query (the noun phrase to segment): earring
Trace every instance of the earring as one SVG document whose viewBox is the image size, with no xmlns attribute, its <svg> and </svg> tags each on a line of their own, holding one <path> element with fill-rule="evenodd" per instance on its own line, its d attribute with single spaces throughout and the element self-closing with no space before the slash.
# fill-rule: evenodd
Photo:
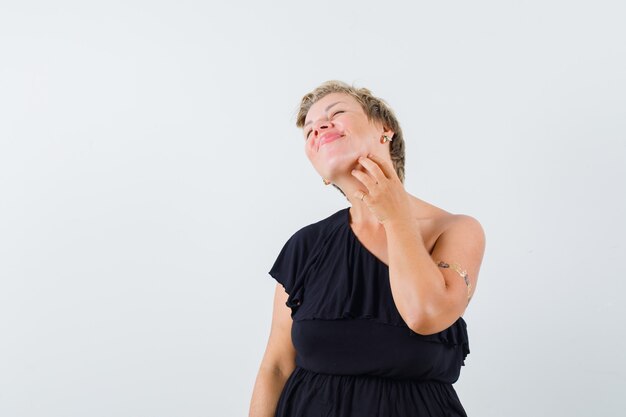
<svg viewBox="0 0 626 417">
<path fill-rule="evenodd" d="M 381 144 L 382 142 L 383 144 L 388 141 L 392 141 L 393 140 L 386 135 L 383 135 L 381 140 Z"/>
<path fill-rule="evenodd" d="M 322 178 L 325 185 L 329 185 L 330 183 L 330 181 L 328 181 L 324 178 Z"/>
</svg>

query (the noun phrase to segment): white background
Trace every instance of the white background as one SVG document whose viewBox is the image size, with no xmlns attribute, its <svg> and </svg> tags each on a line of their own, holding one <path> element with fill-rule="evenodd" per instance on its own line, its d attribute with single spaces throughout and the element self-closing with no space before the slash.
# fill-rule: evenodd
<svg viewBox="0 0 626 417">
<path fill-rule="evenodd" d="M 466 313 L 471 351 L 455 388 L 469 416 L 621 416 L 626 375 L 624 246 L 625 226 L 626 95 L 625 6 L 619 1 L 454 2 L 284 1 L 212 3 L 207 1 L 0 2 L 0 416 L 247 416 L 252 389 L 268 336 L 275 281 L 267 274 L 284 242 L 295 231 L 349 204 L 332 186 L 325 187 L 305 156 L 302 137 L 294 123 L 299 98 L 325 80 L 338 79 L 371 89 L 394 108 L 407 138 L 406 187 L 411 194 L 449 211 L 477 217 L 486 231 L 487 247 L 475 296 Z"/>
</svg>

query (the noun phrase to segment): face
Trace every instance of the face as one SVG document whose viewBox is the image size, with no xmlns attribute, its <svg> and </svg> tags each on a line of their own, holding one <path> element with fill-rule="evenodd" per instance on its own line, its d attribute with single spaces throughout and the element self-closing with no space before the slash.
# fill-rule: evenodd
<svg viewBox="0 0 626 417">
<path fill-rule="evenodd" d="M 358 156 L 365 156 L 370 152 L 380 156 L 381 148 L 380 139 L 383 134 L 393 134 L 378 123 L 369 121 L 361 106 L 352 96 L 341 93 L 332 93 L 325 96 L 312 105 L 307 114 L 303 128 L 306 155 L 320 175 L 326 178 L 336 177 L 339 173 L 348 174 L 357 164 Z"/>
</svg>

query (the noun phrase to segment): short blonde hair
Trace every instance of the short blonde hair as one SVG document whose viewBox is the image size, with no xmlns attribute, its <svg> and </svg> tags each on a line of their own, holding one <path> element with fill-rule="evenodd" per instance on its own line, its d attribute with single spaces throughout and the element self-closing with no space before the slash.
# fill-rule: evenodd
<svg viewBox="0 0 626 417">
<path fill-rule="evenodd" d="M 369 120 L 381 123 L 387 128 L 391 129 L 394 133 L 393 139 L 390 143 L 390 157 L 397 174 L 402 183 L 404 183 L 405 173 L 405 144 L 400 126 L 394 113 L 384 100 L 374 96 L 368 88 L 358 88 L 351 86 L 344 82 L 336 80 L 331 80 L 323 83 L 302 98 L 297 115 L 296 126 L 301 129 L 304 126 L 306 115 L 313 104 L 325 96 L 332 93 L 343 93 L 351 96 L 360 104 Z M 345 195 L 341 189 L 333 184 L 338 189 Z"/>
</svg>

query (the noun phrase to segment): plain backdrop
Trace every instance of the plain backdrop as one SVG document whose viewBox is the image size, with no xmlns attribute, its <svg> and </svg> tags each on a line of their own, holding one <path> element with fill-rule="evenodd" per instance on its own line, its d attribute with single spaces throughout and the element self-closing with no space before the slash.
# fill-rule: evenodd
<svg viewBox="0 0 626 417">
<path fill-rule="evenodd" d="M 294 125 L 299 98 L 325 80 L 337 79 L 372 90 L 396 111 L 406 138 L 406 190 L 443 209 L 476 217 L 486 230 L 487 246 L 475 295 L 466 313 L 471 351 L 455 388 L 469 416 L 623 416 L 626 370 L 624 239 L 626 231 L 626 56 L 624 52 L 626 6 L 620 1 L 454 1 L 440 2 L 306 1 L 176 1 L 38 2 L 5 0 L 0 3 L 0 415 L 4 417 L 111 416 L 247 416 L 252 389 L 269 334 L 275 281 L 267 274 L 282 246 L 295 231 L 349 205 L 332 186 L 325 187 L 305 155 L 302 134 Z"/>
</svg>

